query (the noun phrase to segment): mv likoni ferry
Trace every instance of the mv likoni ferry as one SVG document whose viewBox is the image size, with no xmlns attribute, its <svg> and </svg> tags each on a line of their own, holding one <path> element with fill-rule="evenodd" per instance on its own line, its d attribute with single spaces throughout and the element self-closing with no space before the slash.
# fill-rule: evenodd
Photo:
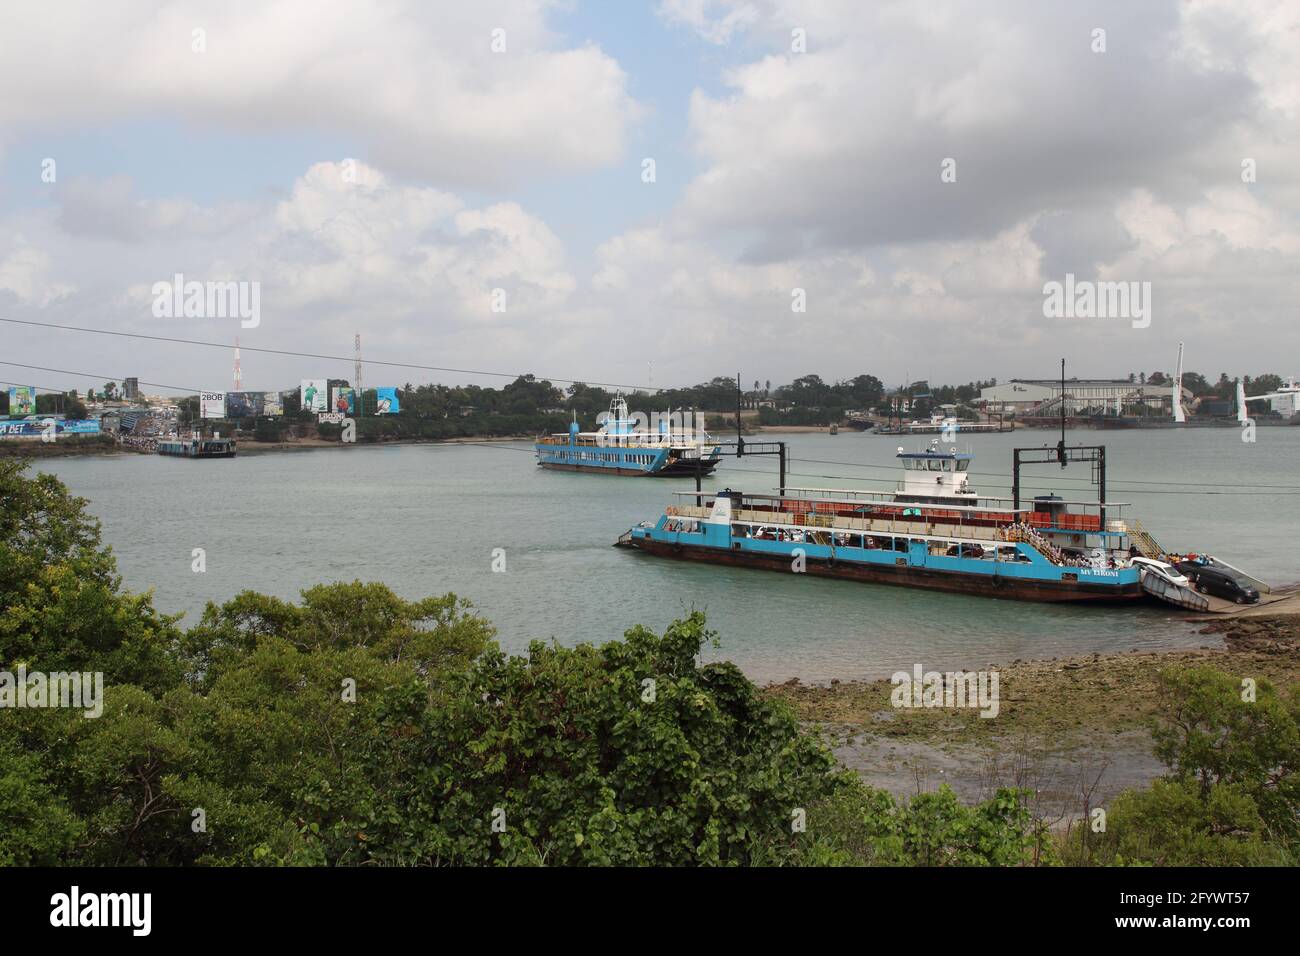
<svg viewBox="0 0 1300 956">
<path fill-rule="evenodd" d="M 194 458 L 232 458 L 236 456 L 236 443 L 233 438 L 211 437 L 200 437 L 196 436 L 188 439 L 168 439 L 159 441 L 157 445 L 157 453 L 161 455 Z"/>
<path fill-rule="evenodd" d="M 1117 502 L 1071 502 L 1055 496 L 1038 496 L 1028 508 L 1015 507 L 1011 499 L 979 496 L 967 481 L 973 455 L 940 450 L 937 440 L 920 453 L 898 452 L 904 472 L 894 492 L 799 488 L 774 496 L 725 490 L 708 494 L 678 493 L 696 499 L 695 503 L 668 507 L 656 523 L 645 522 L 622 535 L 616 544 L 674 558 L 786 571 L 800 569 L 814 575 L 1029 600 L 1057 602 L 1125 602 L 1156 592 L 1143 584 L 1144 570 L 1132 557 L 1161 552 L 1139 523 L 1129 524 L 1119 516 L 1125 505 Z M 1197 595 L 1181 595 L 1193 604 Z"/>
<path fill-rule="evenodd" d="M 720 461 L 720 448 L 718 444 L 691 431 L 674 431 L 662 420 L 658 432 L 638 431 L 628 413 L 626 401 L 620 396 L 615 396 L 601 431 L 583 433 L 575 420 L 566 434 L 554 434 L 537 439 L 535 446 L 538 465 L 549 469 L 633 476 L 702 476 L 710 474 Z"/>
</svg>

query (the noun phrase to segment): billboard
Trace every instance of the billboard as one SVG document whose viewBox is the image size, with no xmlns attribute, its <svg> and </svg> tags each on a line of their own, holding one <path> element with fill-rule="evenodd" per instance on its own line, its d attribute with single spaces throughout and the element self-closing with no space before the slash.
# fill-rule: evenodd
<svg viewBox="0 0 1300 956">
<path fill-rule="evenodd" d="M 52 421 L 55 427 L 54 435 L 71 434 L 99 434 L 100 430 L 100 420 L 59 420 L 50 418 L 19 421 L 0 421 L 0 437 L 38 437 L 45 433 Z"/>
<path fill-rule="evenodd" d="M 336 386 L 333 390 L 330 412 L 350 416 L 354 415 L 356 410 L 355 391 L 349 386 Z"/>
<path fill-rule="evenodd" d="M 376 389 L 377 405 L 376 414 L 398 414 L 401 410 L 397 387 L 382 387 Z"/>
<path fill-rule="evenodd" d="M 225 410 L 225 392 L 200 392 L 200 418 L 205 419 L 221 419 L 226 417 Z"/>
<path fill-rule="evenodd" d="M 237 392 L 226 392 L 226 401 L 227 417 L 234 419 L 239 418 L 253 417 L 263 414 L 264 401 L 262 392 L 241 391 Z"/>
<path fill-rule="evenodd" d="M 36 395 L 34 387 L 16 386 L 8 389 L 9 404 L 9 416 L 14 417 L 25 417 L 36 413 L 35 405 Z"/>
<path fill-rule="evenodd" d="M 226 392 L 226 409 L 228 419 L 264 416 L 283 416 L 283 406 L 280 392 L 240 391 L 240 392 Z"/>
<path fill-rule="evenodd" d="M 300 392 L 301 410 L 311 412 L 327 412 L 328 394 L 328 384 L 326 379 L 313 379 L 311 380 L 301 380 Z"/>
</svg>

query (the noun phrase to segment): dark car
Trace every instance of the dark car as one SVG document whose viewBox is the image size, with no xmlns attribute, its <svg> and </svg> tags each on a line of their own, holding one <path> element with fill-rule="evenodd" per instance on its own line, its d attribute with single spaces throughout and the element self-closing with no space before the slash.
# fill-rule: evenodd
<svg viewBox="0 0 1300 956">
<path fill-rule="evenodd" d="M 1239 603 L 1254 603 L 1259 601 L 1260 595 L 1257 589 L 1227 571 L 1194 562 L 1180 562 L 1175 566 L 1190 579 L 1198 592 L 1206 593 Z"/>
<path fill-rule="evenodd" d="M 982 558 L 985 554 L 984 549 L 981 545 L 975 544 L 964 544 L 962 545 L 952 545 L 946 551 L 947 556 L 962 556 L 967 557 Z"/>
</svg>

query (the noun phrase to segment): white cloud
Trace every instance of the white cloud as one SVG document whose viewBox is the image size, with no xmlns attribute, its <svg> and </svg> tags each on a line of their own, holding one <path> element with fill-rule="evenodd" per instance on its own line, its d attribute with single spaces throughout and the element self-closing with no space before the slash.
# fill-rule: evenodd
<svg viewBox="0 0 1300 956">
<path fill-rule="evenodd" d="M 52 279 L 52 257 L 45 251 L 26 244 L 19 236 L 14 246 L 6 255 L 0 257 L 0 290 L 12 293 L 20 302 L 44 308 L 74 292 L 75 288 L 71 285 Z"/>
<path fill-rule="evenodd" d="M 472 4 L 428 4 L 412 0 L 394 0 L 381 4 L 279 0 L 263 4 L 214 4 L 188 0 L 158 0 L 112 5 L 85 0 L 60 4 L 57 12 L 39 5 L 10 5 L 0 37 L 0 86 L 16 93 L 0 100 L 0 128 L 16 129 L 72 122 L 165 118 L 245 132 L 324 129 L 368 143 L 369 155 L 389 170 L 453 182 L 486 183 L 518 179 L 546 169 L 587 170 L 619 161 L 636 106 L 626 92 L 626 78 L 616 62 L 592 45 L 564 48 L 547 29 L 548 0 L 477 0 Z M 504 30 L 505 52 L 492 52 L 493 30 Z M 194 51 L 193 31 L 202 29 L 205 52 Z"/>
</svg>

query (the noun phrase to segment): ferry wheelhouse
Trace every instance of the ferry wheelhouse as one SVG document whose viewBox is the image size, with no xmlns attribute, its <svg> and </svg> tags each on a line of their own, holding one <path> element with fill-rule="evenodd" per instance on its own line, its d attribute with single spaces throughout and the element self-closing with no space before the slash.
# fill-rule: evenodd
<svg viewBox="0 0 1300 956">
<path fill-rule="evenodd" d="M 611 403 L 609 413 L 601 431 L 583 433 L 575 420 L 567 434 L 554 434 L 537 439 L 535 446 L 538 465 L 548 469 L 632 476 L 701 476 L 710 474 L 720 461 L 720 446 L 704 435 L 688 430 L 673 430 L 667 421 L 661 421 L 657 432 L 638 430 L 635 421 L 629 417 L 626 401 L 619 395 Z"/>
<path fill-rule="evenodd" d="M 1030 507 L 1016 507 L 1012 499 L 980 496 L 969 485 L 970 454 L 939 450 L 937 441 L 924 451 L 897 453 L 904 475 L 893 492 L 788 487 L 781 495 L 748 494 L 728 489 L 712 493 L 678 493 L 697 500 L 668 507 L 656 523 L 644 522 L 621 536 L 617 545 L 669 557 L 865 581 L 1021 599 L 1058 602 L 1121 602 L 1143 597 L 1142 571 L 1130 558 L 1157 547 L 1137 523 L 1131 528 L 1121 516 L 1125 503 L 1067 501 L 1055 496 L 1036 497 Z"/>
</svg>

